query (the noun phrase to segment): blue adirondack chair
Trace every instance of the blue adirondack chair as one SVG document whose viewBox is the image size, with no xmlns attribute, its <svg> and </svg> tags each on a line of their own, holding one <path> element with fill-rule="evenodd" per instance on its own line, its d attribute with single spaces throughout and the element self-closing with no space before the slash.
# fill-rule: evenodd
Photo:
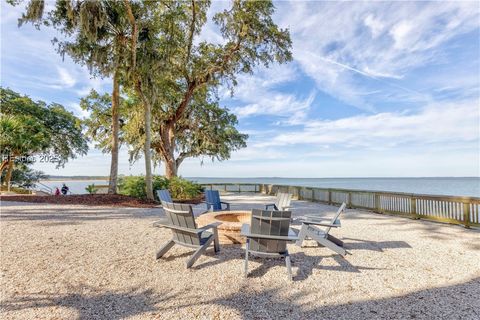
<svg viewBox="0 0 480 320">
<path fill-rule="evenodd" d="M 157 190 L 157 197 L 158 197 L 160 201 L 168 202 L 169 203 L 173 203 L 173 201 L 170 194 L 169 190 L 165 189 L 160 189 L 162 190 Z"/>
<path fill-rule="evenodd" d="M 219 211 L 230 210 L 230 204 L 226 202 L 222 202 L 220 199 L 219 191 L 217 190 L 206 190 L 205 193 L 205 200 L 208 212 L 209 211 Z M 224 209 L 222 206 L 223 203 L 226 207 Z"/>
</svg>

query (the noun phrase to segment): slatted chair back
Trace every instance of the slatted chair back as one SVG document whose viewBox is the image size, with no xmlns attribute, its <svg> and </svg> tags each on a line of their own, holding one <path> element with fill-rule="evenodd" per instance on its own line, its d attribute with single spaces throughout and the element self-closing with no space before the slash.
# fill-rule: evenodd
<svg viewBox="0 0 480 320">
<path fill-rule="evenodd" d="M 269 235 L 274 236 L 288 236 L 291 217 L 291 212 L 287 211 L 270 211 L 254 209 L 252 212 L 250 232 L 253 234 Z M 254 238 L 250 238 L 250 250 L 263 253 L 282 253 L 286 252 L 287 241 L 282 240 L 259 238 L 252 237 Z"/>
<path fill-rule="evenodd" d="M 206 190 L 205 193 L 205 198 L 206 202 L 212 206 L 213 211 L 222 210 L 221 202 L 219 192 L 218 190 Z"/>
<path fill-rule="evenodd" d="M 197 226 L 191 205 L 178 203 L 174 203 L 162 201 L 162 205 L 166 215 L 170 223 L 175 226 L 183 228 L 181 230 L 177 229 L 171 229 L 173 234 L 173 241 L 183 244 L 187 246 L 196 246 L 201 245 L 201 238 L 199 234 L 195 230 Z"/>
<path fill-rule="evenodd" d="M 342 204 L 338 210 L 335 215 L 330 222 L 330 224 L 340 224 L 340 220 L 339 218 L 340 214 L 344 211 L 346 207 L 346 203 L 342 203 Z M 325 229 L 325 233 L 328 234 L 331 228 L 332 227 L 327 227 L 327 229 Z"/>
<path fill-rule="evenodd" d="M 160 201 L 164 201 L 166 202 L 173 203 L 173 201 L 170 194 L 169 190 L 165 189 L 161 189 L 163 190 L 157 190 L 157 195 Z"/>
<path fill-rule="evenodd" d="M 282 208 L 289 207 L 291 202 L 292 196 L 292 194 L 288 193 L 283 193 L 279 192 L 278 194 L 277 192 L 277 196 L 275 204 L 278 210 L 285 210 Z"/>
</svg>

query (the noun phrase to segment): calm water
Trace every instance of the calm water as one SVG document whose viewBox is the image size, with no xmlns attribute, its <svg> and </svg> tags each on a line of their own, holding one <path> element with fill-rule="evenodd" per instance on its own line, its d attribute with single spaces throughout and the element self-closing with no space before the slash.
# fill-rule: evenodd
<svg viewBox="0 0 480 320">
<path fill-rule="evenodd" d="M 324 187 L 365 190 L 391 191 L 424 194 L 471 196 L 480 197 L 480 178 L 475 177 L 461 178 L 201 178 L 191 177 L 190 180 L 200 183 L 259 183 L 289 185 L 316 187 Z M 66 180 L 66 181 L 41 181 L 53 189 L 57 186 L 60 188 L 63 182 L 69 186 L 71 193 L 78 194 L 86 193 L 85 187 L 90 184 L 103 185 L 108 184 L 108 181 L 102 180 L 76 181 Z"/>
<path fill-rule="evenodd" d="M 480 178 L 474 177 L 466 178 L 188 178 L 201 183 L 227 183 L 231 182 L 246 183 L 261 183 L 300 186 L 317 187 L 325 187 L 351 189 L 385 191 L 392 191 L 423 194 L 446 195 L 471 196 L 480 197 Z"/>
<path fill-rule="evenodd" d="M 87 193 L 85 189 L 88 185 L 92 184 L 99 185 L 108 185 L 108 180 L 73 180 L 57 181 L 53 181 L 45 180 L 40 182 L 49 187 L 54 191 L 57 186 L 60 190 L 64 182 L 68 186 L 71 193 L 74 194 L 85 194 Z M 43 186 L 39 184 L 35 188 L 41 190 Z"/>
</svg>

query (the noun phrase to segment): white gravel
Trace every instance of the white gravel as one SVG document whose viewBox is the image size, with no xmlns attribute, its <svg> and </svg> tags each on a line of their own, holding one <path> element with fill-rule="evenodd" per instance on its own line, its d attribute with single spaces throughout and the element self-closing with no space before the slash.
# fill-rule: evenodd
<svg viewBox="0 0 480 320">
<path fill-rule="evenodd" d="M 155 252 L 170 236 L 170 231 L 152 227 L 152 223 L 163 214 L 161 209 L 112 208 L 2 202 L 1 207 L 0 229 L 1 241 L 1 319 L 279 319 L 398 319 L 403 318 L 480 319 L 480 231 L 461 227 L 376 214 L 350 209 L 342 218 L 342 228 L 332 233 L 343 239 L 350 254 L 345 259 L 310 242 L 308 247 L 288 246 L 293 260 L 294 282 L 288 282 L 283 261 L 255 259 L 250 261 L 250 277 L 243 279 L 243 249 L 237 246 L 223 247 L 217 256 L 212 249 L 189 270 L 183 266 L 193 250 L 176 246 L 161 260 L 155 260 Z M 272 202 L 272 197 L 242 194 L 222 198 L 233 203 L 232 210 L 261 207 L 262 203 Z M 327 216 L 337 208 L 294 200 L 294 215 L 318 213 Z M 203 207 L 197 207 L 196 212 L 202 211 Z"/>
</svg>

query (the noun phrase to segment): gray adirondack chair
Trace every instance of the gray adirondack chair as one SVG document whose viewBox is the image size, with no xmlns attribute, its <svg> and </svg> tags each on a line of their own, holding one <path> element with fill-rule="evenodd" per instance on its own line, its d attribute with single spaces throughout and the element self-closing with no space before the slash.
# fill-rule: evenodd
<svg viewBox="0 0 480 320">
<path fill-rule="evenodd" d="M 220 198 L 219 191 L 217 190 L 205 190 L 205 200 L 207 208 L 207 211 L 219 211 L 230 210 L 230 204 L 226 202 L 221 201 Z M 224 209 L 222 206 L 222 204 L 226 206 Z"/>
<path fill-rule="evenodd" d="M 158 197 L 160 201 L 164 201 L 169 203 L 173 203 L 173 201 L 170 194 L 169 190 L 165 189 L 160 189 L 162 190 L 157 190 L 157 197 Z"/>
<path fill-rule="evenodd" d="M 242 224 L 241 235 L 246 236 L 245 261 L 244 270 L 246 278 L 248 275 L 248 262 L 249 254 L 261 257 L 272 258 L 278 257 L 285 258 L 286 265 L 289 279 L 292 280 L 291 263 L 290 257 L 287 248 L 287 243 L 296 241 L 298 238 L 294 231 L 290 228 L 291 212 L 287 211 L 270 211 L 254 209 L 252 211 L 251 224 Z"/>
<path fill-rule="evenodd" d="M 197 226 L 192 210 L 192 206 L 187 204 L 173 203 L 162 201 L 162 205 L 166 215 L 166 218 L 155 223 L 154 226 L 167 228 L 171 229 L 173 237 L 163 245 L 156 255 L 157 260 L 161 257 L 176 244 L 187 247 L 197 249 L 190 259 L 186 263 L 186 267 L 190 268 L 195 262 L 213 242 L 215 254 L 220 250 L 217 228 L 221 223 L 215 223 L 199 228 Z"/>
<path fill-rule="evenodd" d="M 268 204 L 265 206 L 265 210 L 278 210 L 283 211 L 292 208 L 290 205 L 292 197 L 292 194 L 279 192 L 277 194 L 275 203 Z"/>
<path fill-rule="evenodd" d="M 343 242 L 339 239 L 329 234 L 331 228 L 337 228 L 341 227 L 339 216 L 346 209 L 346 203 L 343 203 L 338 210 L 332 219 L 330 220 L 323 219 L 315 216 L 305 216 L 305 218 L 300 220 L 302 224 L 299 234 L 299 238 L 296 245 L 301 247 L 303 242 L 306 238 L 310 238 L 316 241 L 319 245 L 324 246 L 341 255 L 345 256 L 347 253 L 343 246 Z M 324 229 L 320 228 L 324 226 Z"/>
</svg>

